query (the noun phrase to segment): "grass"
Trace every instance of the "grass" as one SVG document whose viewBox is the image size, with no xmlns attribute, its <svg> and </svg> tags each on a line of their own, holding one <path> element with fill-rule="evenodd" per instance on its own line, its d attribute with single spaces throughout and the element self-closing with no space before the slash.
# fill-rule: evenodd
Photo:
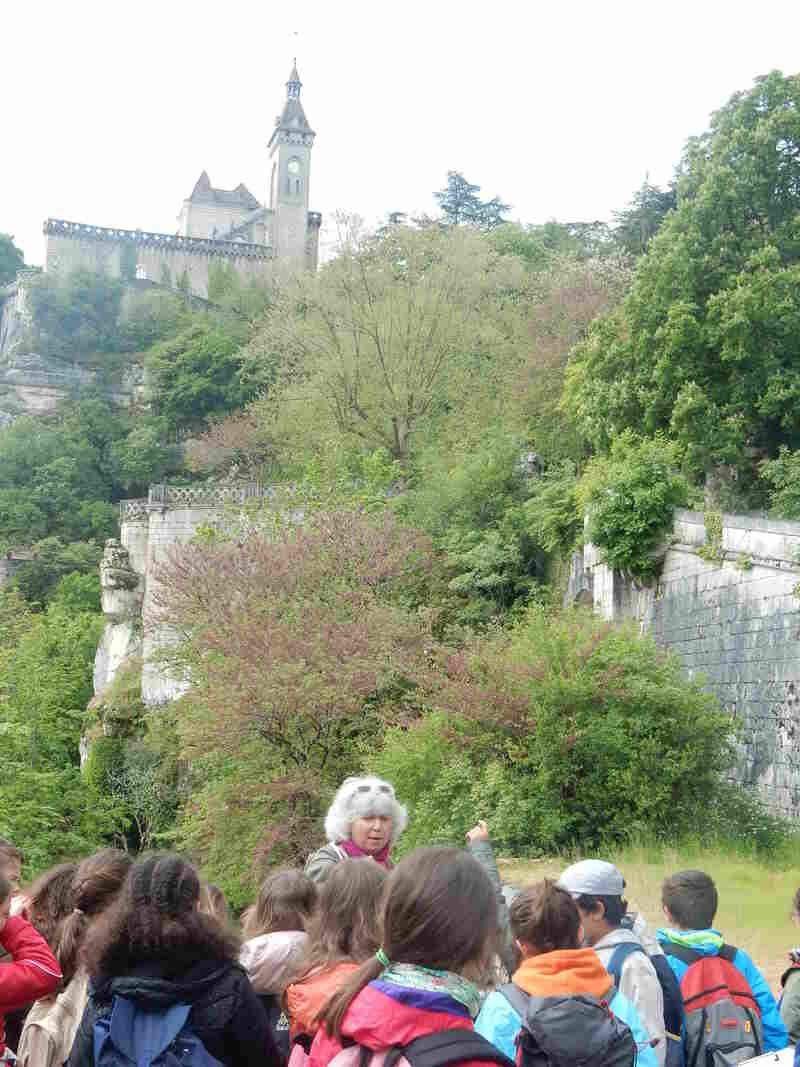
<svg viewBox="0 0 800 1067">
<path fill-rule="evenodd" d="M 676 848 L 637 844 L 601 856 L 618 865 L 626 880 L 626 894 L 631 910 L 641 912 L 653 930 L 664 923 L 660 900 L 660 885 L 667 875 L 681 869 L 698 868 L 710 874 L 716 883 L 720 904 L 715 924 L 728 942 L 744 949 L 753 959 L 776 995 L 780 992 L 779 979 L 786 966 L 786 952 L 800 942 L 800 934 L 790 919 L 792 898 L 800 883 L 800 853 L 791 866 L 770 865 L 767 861 L 737 855 L 733 849 L 687 846 Z M 505 860 L 501 858 L 498 862 L 504 882 L 513 885 L 525 885 L 545 877 L 556 877 L 573 859 Z"/>
</svg>

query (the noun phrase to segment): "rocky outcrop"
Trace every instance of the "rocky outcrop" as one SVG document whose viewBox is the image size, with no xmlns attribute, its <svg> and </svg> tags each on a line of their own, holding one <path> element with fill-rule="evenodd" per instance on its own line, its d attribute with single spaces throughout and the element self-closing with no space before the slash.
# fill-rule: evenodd
<svg viewBox="0 0 800 1067">
<path fill-rule="evenodd" d="M 128 364 L 115 384 L 110 386 L 100 370 L 82 365 L 76 360 L 59 359 L 40 354 L 38 350 L 38 336 L 33 323 L 30 310 L 29 289 L 39 274 L 34 271 L 20 271 L 15 282 L 0 291 L 0 426 L 7 425 L 23 415 L 42 415 L 52 411 L 64 400 L 90 390 L 96 392 L 121 405 L 129 405 L 140 396 L 143 388 L 143 368 L 134 361 Z"/>
<path fill-rule="evenodd" d="M 94 695 L 99 696 L 113 681 L 124 662 L 142 655 L 142 624 L 141 615 L 144 590 L 144 579 L 132 567 L 128 550 L 116 539 L 108 539 L 106 543 L 100 570 L 103 613 L 107 619 L 96 655 L 94 669 Z"/>
</svg>

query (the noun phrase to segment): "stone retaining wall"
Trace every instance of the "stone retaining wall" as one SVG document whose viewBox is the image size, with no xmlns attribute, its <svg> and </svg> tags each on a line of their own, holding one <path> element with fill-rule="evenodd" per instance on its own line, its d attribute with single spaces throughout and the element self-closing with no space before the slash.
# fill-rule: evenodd
<svg viewBox="0 0 800 1067">
<path fill-rule="evenodd" d="M 800 815 L 800 597 L 800 524 L 731 514 L 723 516 L 722 540 L 713 559 L 703 558 L 698 551 L 707 541 L 702 512 L 676 511 L 672 542 L 666 551 L 662 573 L 656 585 L 641 587 L 604 565 L 593 545 L 586 545 L 574 563 L 568 597 L 590 600 L 601 615 L 610 620 L 632 619 L 651 632 L 661 646 L 678 653 L 688 675 L 702 678 L 743 729 L 735 777 L 755 787 L 774 810 L 793 817 Z"/>
</svg>

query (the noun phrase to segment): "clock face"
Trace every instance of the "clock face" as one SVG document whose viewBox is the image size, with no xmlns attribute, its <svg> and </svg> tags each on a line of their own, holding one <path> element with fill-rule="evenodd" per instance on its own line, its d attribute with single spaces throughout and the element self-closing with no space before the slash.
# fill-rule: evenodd
<svg viewBox="0 0 800 1067">
<path fill-rule="evenodd" d="M 289 161 L 288 166 L 288 170 L 290 174 L 295 175 L 299 174 L 301 168 L 299 160 L 293 158 Z"/>
</svg>

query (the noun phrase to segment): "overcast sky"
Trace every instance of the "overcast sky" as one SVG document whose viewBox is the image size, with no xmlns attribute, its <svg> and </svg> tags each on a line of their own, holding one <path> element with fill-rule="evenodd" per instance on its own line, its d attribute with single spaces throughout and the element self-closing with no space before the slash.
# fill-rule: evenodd
<svg viewBox="0 0 800 1067">
<path fill-rule="evenodd" d="M 303 83 L 302 100 L 317 138 L 312 157 L 311 207 L 328 217 L 339 208 L 375 220 L 391 210 L 434 210 L 431 192 L 443 185 L 451 168 L 513 205 L 512 217 L 527 222 L 604 219 L 623 206 L 648 172 L 653 183 L 667 183 L 687 137 L 706 129 L 709 114 L 758 75 L 776 68 L 790 74 L 800 69 L 800 1 L 674 0 L 671 4 L 622 0 L 533 0 L 445 3 L 440 0 L 217 1 L 7 0 L 0 21 L 0 232 L 13 232 L 29 263 L 43 262 L 42 221 L 49 216 L 102 225 L 175 232 L 177 212 L 204 167 L 217 187 L 232 188 L 242 180 L 261 201 L 267 196 L 267 145 L 295 54 Z"/>
</svg>

